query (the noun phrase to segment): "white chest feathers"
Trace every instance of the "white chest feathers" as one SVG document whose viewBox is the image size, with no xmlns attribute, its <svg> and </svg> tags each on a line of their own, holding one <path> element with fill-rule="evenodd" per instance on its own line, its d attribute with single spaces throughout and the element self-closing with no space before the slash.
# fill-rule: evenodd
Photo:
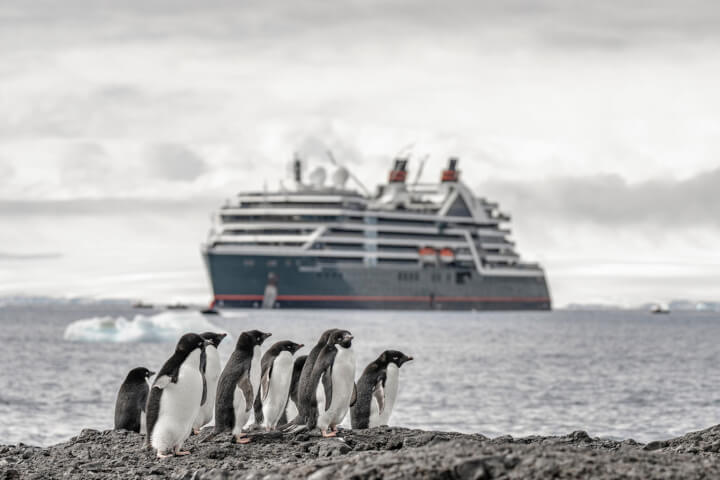
<svg viewBox="0 0 720 480">
<path fill-rule="evenodd" d="M 338 345 L 337 348 L 338 351 L 335 357 L 332 368 L 332 396 L 328 410 L 323 411 L 322 405 L 319 405 L 319 409 L 320 415 L 318 419 L 318 426 L 322 429 L 333 428 L 342 422 L 347 413 L 354 385 L 356 361 L 352 348 L 344 348 Z"/>
<path fill-rule="evenodd" d="M 387 425 L 389 421 L 397 397 L 399 382 L 399 369 L 397 365 L 393 363 L 390 363 L 387 368 L 386 373 L 386 379 L 384 391 L 385 395 L 385 402 L 383 410 L 379 414 L 379 425 Z"/>
<path fill-rule="evenodd" d="M 195 349 L 180 366 L 177 383 L 169 383 L 164 387 L 160 400 L 158 419 L 153 429 L 151 442 L 153 447 L 163 452 L 176 448 L 180 448 L 189 435 L 195 419 L 199 411 L 203 388 L 202 375 L 199 370 L 200 356 L 200 349 Z"/>
<path fill-rule="evenodd" d="M 274 360 L 270 379 L 267 385 L 267 392 L 260 392 L 263 396 L 262 407 L 264 422 L 265 426 L 272 429 L 275 428 L 282 414 L 288 399 L 293 368 L 293 358 L 291 353 L 287 351 L 283 351 Z"/>
</svg>

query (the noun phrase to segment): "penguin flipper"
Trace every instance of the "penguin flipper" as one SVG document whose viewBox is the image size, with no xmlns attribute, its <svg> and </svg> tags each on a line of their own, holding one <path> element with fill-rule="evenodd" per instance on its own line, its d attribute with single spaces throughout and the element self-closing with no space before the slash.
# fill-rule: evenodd
<svg viewBox="0 0 720 480">
<path fill-rule="evenodd" d="M 207 389 L 208 391 L 207 385 L 207 381 L 205 376 L 203 373 L 202 377 L 203 387 L 201 402 L 200 405 L 202 406 L 206 404 L 207 398 Z"/>
<path fill-rule="evenodd" d="M 374 398 L 377 402 L 379 410 L 379 414 L 383 412 L 385 404 L 385 395 L 383 385 L 384 381 L 383 379 L 379 379 L 375 386 L 373 393 Z"/>
<path fill-rule="evenodd" d="M 262 401 L 265 401 L 269 392 L 269 387 L 271 374 L 272 370 L 272 366 L 268 368 L 265 374 L 262 379 L 261 384 L 261 391 Z"/>
<path fill-rule="evenodd" d="M 353 389 L 351 397 L 349 406 L 352 407 L 356 404 L 357 400 L 357 385 L 354 381 L 353 384 Z"/>
<path fill-rule="evenodd" d="M 153 385 L 154 388 L 163 389 L 167 387 L 170 383 L 176 383 L 177 379 L 176 378 L 174 382 L 172 377 L 168 375 L 164 375 L 157 378 Z"/>
<path fill-rule="evenodd" d="M 332 364 L 326 370 L 322 378 L 322 382 L 325 395 L 325 405 L 324 409 L 327 411 L 330 407 L 332 399 Z"/>
<path fill-rule="evenodd" d="M 249 411 L 253 407 L 254 401 L 254 395 L 252 386 L 250 380 L 247 375 L 243 375 L 239 380 L 237 384 L 238 388 L 242 391 L 245 400 L 246 410 L 244 411 Z"/>
</svg>

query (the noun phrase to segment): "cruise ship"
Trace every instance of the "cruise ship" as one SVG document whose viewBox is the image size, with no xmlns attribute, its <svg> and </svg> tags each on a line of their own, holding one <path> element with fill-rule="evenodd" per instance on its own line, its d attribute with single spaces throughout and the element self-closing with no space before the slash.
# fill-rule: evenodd
<svg viewBox="0 0 720 480">
<path fill-rule="evenodd" d="M 212 225 L 207 240 L 201 248 L 213 292 L 212 307 L 397 309 L 450 310 L 550 310 L 551 300 L 543 269 L 539 265 L 521 261 L 507 227 L 511 217 L 499 210 L 498 204 L 477 196 L 461 181 L 457 158 L 451 158 L 435 184 L 408 182 L 408 158 L 395 158 L 387 182 L 372 194 L 345 168 L 336 164 L 328 185 L 326 169 L 318 167 L 304 180 L 302 162 L 295 157 L 290 184 L 273 191 L 242 192 L 229 199 L 212 216 Z M 355 188 L 347 186 L 350 179 Z"/>
</svg>

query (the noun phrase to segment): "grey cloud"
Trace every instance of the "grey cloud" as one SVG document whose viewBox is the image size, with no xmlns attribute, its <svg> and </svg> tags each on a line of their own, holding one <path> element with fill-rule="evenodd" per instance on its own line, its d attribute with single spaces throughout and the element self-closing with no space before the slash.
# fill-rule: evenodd
<svg viewBox="0 0 720 480">
<path fill-rule="evenodd" d="M 629 183 L 617 175 L 568 178 L 557 178 L 532 182 L 487 182 L 478 190 L 499 201 L 510 211 L 527 219 L 551 225 L 553 221 L 558 220 L 574 223 L 590 223 L 610 228 L 629 225 L 636 226 L 648 225 L 670 229 L 680 226 L 713 225 L 720 228 L 720 168 L 704 172 L 684 180 L 655 180 L 639 183 Z"/>
<path fill-rule="evenodd" d="M 145 157 L 148 169 L 152 175 L 165 179 L 176 181 L 193 181 L 208 170 L 208 166 L 203 158 L 193 151 L 183 145 L 172 143 L 154 144 L 148 148 Z"/>
<path fill-rule="evenodd" d="M 222 204 L 223 197 L 195 197 L 180 199 L 128 198 L 86 198 L 66 200 L 0 200 L 0 217 L 73 217 L 96 216 L 151 215 L 166 216 L 170 218 L 176 218 L 180 215 L 196 215 L 206 218 L 208 213 Z"/>
<path fill-rule="evenodd" d="M 0 261 L 18 261 L 39 260 L 58 259 L 62 257 L 62 254 L 55 252 L 48 252 L 26 253 L 20 253 L 0 252 Z"/>
<path fill-rule="evenodd" d="M 50 39 L 49 44 L 81 43 L 91 39 L 104 43 L 143 39 L 161 42 L 173 37 L 235 41 L 262 41 L 257 46 L 292 41 L 289 45 L 304 45 L 321 35 L 325 46 L 329 35 L 346 44 L 377 44 L 387 48 L 387 43 L 411 39 L 427 41 L 459 37 L 480 44 L 491 40 L 495 47 L 515 48 L 517 42 L 530 44 L 538 40 L 556 48 L 583 46 L 602 49 L 639 45 L 657 46 L 658 42 L 690 42 L 720 39 L 720 5 L 712 0 L 692 0 L 680 2 L 674 0 L 583 2 L 567 0 L 536 0 L 425 2 L 406 0 L 361 2 L 348 0 L 331 4 L 302 0 L 292 2 L 228 1 L 195 2 L 191 0 L 147 2 L 138 0 L 111 3 L 82 0 L 64 2 L 11 0 L 3 3 L 0 42 L 8 48 L 22 48 L 20 41 Z M 13 35 L 17 30 L 36 32 L 38 37 Z M 328 49 L 338 48 L 334 42 Z"/>
<path fill-rule="evenodd" d="M 86 182 L 95 182 L 104 178 L 111 172 L 111 159 L 104 148 L 99 144 L 91 142 L 81 142 L 72 145 L 66 152 L 62 160 L 62 165 L 61 174 L 64 181 L 71 184 Z"/>
</svg>

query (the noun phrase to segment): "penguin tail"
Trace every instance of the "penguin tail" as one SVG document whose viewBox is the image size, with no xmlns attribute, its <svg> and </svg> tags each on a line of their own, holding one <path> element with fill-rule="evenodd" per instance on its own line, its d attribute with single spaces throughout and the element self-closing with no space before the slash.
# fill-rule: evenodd
<svg viewBox="0 0 720 480">
<path fill-rule="evenodd" d="M 283 425 L 277 427 L 277 430 L 281 431 L 284 433 L 295 433 L 299 431 L 305 427 L 302 420 L 298 415 L 294 419 Z"/>
<path fill-rule="evenodd" d="M 206 443 L 211 441 L 217 436 L 219 432 L 215 430 L 211 431 L 206 437 L 201 440 L 200 439 L 200 443 Z"/>
</svg>

